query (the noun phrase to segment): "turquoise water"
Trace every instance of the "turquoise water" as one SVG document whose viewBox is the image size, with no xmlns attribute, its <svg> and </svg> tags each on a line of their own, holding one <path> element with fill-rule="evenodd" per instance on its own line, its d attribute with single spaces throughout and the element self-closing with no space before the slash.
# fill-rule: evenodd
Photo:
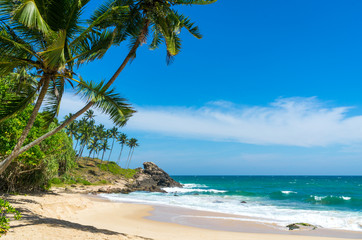
<svg viewBox="0 0 362 240">
<path fill-rule="evenodd" d="M 192 184 L 205 185 L 200 189 L 216 189 L 226 191 L 221 193 L 209 192 L 203 192 L 198 194 L 229 196 L 241 196 L 246 197 L 251 200 L 260 201 L 277 206 L 282 206 L 301 209 L 324 210 L 353 211 L 358 212 L 362 212 L 362 176 L 302 176 L 175 176 L 174 179 L 184 184 Z"/>
<path fill-rule="evenodd" d="M 256 221 L 283 225 L 298 222 L 306 222 L 326 228 L 362 231 L 362 176 L 241 176 L 173 176 L 174 179 L 184 184 L 184 188 L 164 188 L 168 193 L 153 193 L 137 192 L 126 195 L 121 194 L 103 195 L 111 200 L 138 202 L 182 207 L 233 214 L 238 215 L 236 219 L 245 220 L 242 216 L 250 217 Z"/>
</svg>

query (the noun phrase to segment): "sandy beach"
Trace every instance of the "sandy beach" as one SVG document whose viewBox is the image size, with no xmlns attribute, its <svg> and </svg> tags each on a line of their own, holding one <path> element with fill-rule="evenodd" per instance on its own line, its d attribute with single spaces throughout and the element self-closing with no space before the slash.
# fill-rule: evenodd
<svg viewBox="0 0 362 240">
<path fill-rule="evenodd" d="M 88 195 L 71 193 L 62 193 L 58 193 L 39 195 L 27 195 L 7 196 L 8 200 L 21 211 L 23 218 L 19 221 L 12 221 L 12 227 L 10 231 L 7 235 L 1 238 L 5 240 L 16 239 L 98 239 L 130 239 L 138 240 L 145 239 L 168 240 L 173 239 L 177 240 L 192 239 L 232 239 L 255 240 L 259 239 L 272 240 L 317 240 L 348 239 L 350 238 L 340 238 L 311 236 L 290 234 L 256 233 L 225 231 L 208 229 L 182 225 L 177 223 L 165 222 L 168 219 L 159 219 L 160 221 L 153 220 L 151 213 L 155 214 L 160 211 L 167 212 L 172 215 L 172 209 L 167 210 L 147 205 L 110 202 L 96 197 L 92 197 Z M 258 227 L 252 224 L 244 223 L 244 228 L 240 231 L 250 228 L 259 233 Z M 224 224 L 230 225 L 231 223 L 224 222 Z"/>
</svg>

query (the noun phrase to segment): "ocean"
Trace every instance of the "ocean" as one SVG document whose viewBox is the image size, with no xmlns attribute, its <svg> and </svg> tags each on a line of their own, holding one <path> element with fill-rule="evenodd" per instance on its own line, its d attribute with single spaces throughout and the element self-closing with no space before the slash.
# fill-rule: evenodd
<svg viewBox="0 0 362 240">
<path fill-rule="evenodd" d="M 183 184 L 184 188 L 163 188 L 168 193 L 156 193 L 136 192 L 128 194 L 103 194 L 102 196 L 114 201 L 132 202 L 173 206 L 231 214 L 235 214 L 235 220 L 246 220 L 240 216 L 246 216 L 248 221 L 253 221 L 276 224 L 282 228 L 291 223 L 302 222 L 309 223 L 324 228 L 358 231 L 362 231 L 362 176 L 172 176 L 176 180 Z"/>
</svg>

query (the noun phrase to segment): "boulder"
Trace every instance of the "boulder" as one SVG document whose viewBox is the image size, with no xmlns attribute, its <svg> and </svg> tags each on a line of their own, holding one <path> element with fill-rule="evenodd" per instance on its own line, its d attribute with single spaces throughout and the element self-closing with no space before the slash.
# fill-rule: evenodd
<svg viewBox="0 0 362 240">
<path fill-rule="evenodd" d="M 157 183 L 157 186 L 162 187 L 182 187 L 182 184 L 181 184 L 177 182 L 173 179 L 164 171 L 155 164 L 152 162 L 146 162 L 143 164 L 144 168 L 143 173 L 147 175 L 151 176 L 152 180 Z"/>
<path fill-rule="evenodd" d="M 160 188 L 167 187 L 182 187 L 182 184 L 178 183 L 173 179 L 164 171 L 155 164 L 151 162 L 145 162 L 143 165 L 145 169 L 138 169 L 138 173 L 134 176 L 134 180 L 127 185 L 130 191 L 139 191 L 160 192 L 166 192 Z"/>
</svg>

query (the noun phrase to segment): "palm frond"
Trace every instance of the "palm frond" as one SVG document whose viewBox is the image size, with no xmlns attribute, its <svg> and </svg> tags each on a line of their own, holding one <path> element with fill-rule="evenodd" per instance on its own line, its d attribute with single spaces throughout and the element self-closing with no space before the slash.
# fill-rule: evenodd
<svg viewBox="0 0 362 240">
<path fill-rule="evenodd" d="M 58 116 L 60 107 L 61 100 L 64 92 L 64 79 L 62 78 L 56 78 L 58 79 L 53 79 L 50 83 L 46 99 L 45 100 L 44 115 L 44 119 L 46 123 L 46 128 L 51 124 L 56 116 Z"/>
<path fill-rule="evenodd" d="M 181 30 L 181 28 L 185 28 L 195 37 L 199 39 L 203 38 L 199 30 L 198 26 L 195 26 L 195 23 L 191 22 L 191 20 L 187 17 L 181 14 L 177 14 L 179 13 L 176 11 L 172 11 L 173 14 L 171 15 L 170 16 L 174 22 L 175 27 L 175 31 L 177 32 Z M 178 28 L 177 26 L 178 24 Z"/>
<path fill-rule="evenodd" d="M 67 60 L 67 63 L 71 62 L 76 61 L 78 65 L 85 62 L 92 61 L 96 59 L 102 58 L 107 51 L 112 45 L 114 35 L 108 31 L 104 31 L 100 33 L 89 33 L 87 37 L 81 41 L 77 45 L 73 45 L 72 54 L 78 54 Z"/>
<path fill-rule="evenodd" d="M 160 31 L 158 30 L 156 26 L 153 26 L 152 28 L 153 36 L 152 41 L 149 47 L 150 50 L 154 50 L 158 48 L 162 43 L 163 42 L 162 39 L 162 35 Z"/>
<path fill-rule="evenodd" d="M 77 87 L 77 94 L 79 94 L 83 100 L 94 103 L 94 107 L 99 110 L 103 113 L 107 114 L 116 126 L 124 126 L 135 111 L 132 107 L 128 104 L 126 99 L 120 97 L 119 94 L 115 93 L 114 89 L 110 90 L 106 90 L 105 86 L 104 81 L 97 84 L 93 82 L 87 82 L 81 79 Z"/>
<path fill-rule="evenodd" d="M 65 65 L 65 60 L 66 62 L 64 48 L 65 48 L 66 36 L 66 31 L 64 30 L 59 30 L 59 31 L 53 34 L 52 34 L 50 42 L 51 42 L 50 46 L 44 51 L 39 54 L 44 58 L 44 64 L 49 67 L 54 68 L 62 69 Z"/>
<path fill-rule="evenodd" d="M 37 29 L 39 31 L 45 34 L 47 34 L 51 29 L 43 18 L 43 17 L 39 10 L 35 0 L 23 0 L 21 4 L 17 7 L 19 8 L 14 9 L 13 15 L 13 19 L 21 23 L 25 26 L 29 28 Z"/>
<path fill-rule="evenodd" d="M 2 122 L 10 118 L 23 110 L 30 104 L 34 101 L 37 95 L 37 88 L 34 86 L 29 84 L 22 88 L 21 91 L 17 92 L 17 94 L 11 94 L 9 98 L 7 99 L 2 99 L 0 106 L 0 122 Z"/>
</svg>

